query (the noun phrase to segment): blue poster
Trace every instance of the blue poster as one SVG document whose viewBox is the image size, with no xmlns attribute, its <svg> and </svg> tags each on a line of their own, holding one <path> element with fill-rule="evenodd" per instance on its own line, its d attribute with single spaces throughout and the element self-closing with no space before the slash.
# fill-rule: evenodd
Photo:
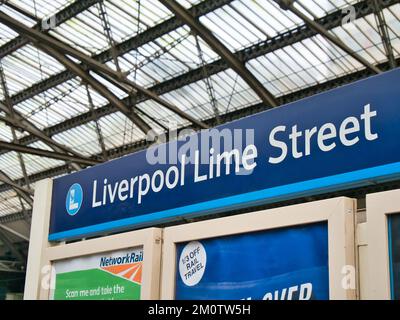
<svg viewBox="0 0 400 320">
<path fill-rule="evenodd" d="M 175 298 L 179 300 L 184 299 L 217 300 L 329 300 L 328 240 L 327 222 L 307 225 L 270 230 L 183 243 L 177 245 L 177 262 Z"/>
<path fill-rule="evenodd" d="M 389 248 L 391 281 L 391 295 L 392 299 L 396 300 L 400 300 L 400 214 L 396 214 L 389 217 Z"/>
</svg>

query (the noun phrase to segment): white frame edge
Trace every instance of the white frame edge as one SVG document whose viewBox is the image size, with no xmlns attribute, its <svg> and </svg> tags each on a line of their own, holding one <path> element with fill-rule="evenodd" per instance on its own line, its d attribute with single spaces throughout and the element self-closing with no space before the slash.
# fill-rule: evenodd
<svg viewBox="0 0 400 320">
<path fill-rule="evenodd" d="M 52 195 L 52 188 L 53 182 L 50 178 L 36 182 L 32 218 L 27 269 L 24 293 L 24 300 L 47 300 L 51 297 L 52 289 L 50 288 L 51 268 L 43 268 L 51 265 L 53 261 L 118 250 L 128 248 L 143 247 L 144 256 L 141 295 L 141 300 L 159 299 L 159 293 L 162 239 L 162 229 L 156 228 L 151 228 L 127 232 L 119 234 L 67 244 L 48 241 Z M 43 286 L 41 281 L 45 281 L 49 285 Z"/>
<path fill-rule="evenodd" d="M 283 207 L 211 220 L 171 227 L 164 229 L 164 241 L 162 255 L 161 299 L 169 300 L 174 299 L 175 291 L 176 257 L 176 243 L 237 234 L 321 222 L 328 221 L 329 280 L 329 291 L 330 299 L 356 299 L 356 288 L 342 288 L 343 268 L 346 264 L 355 267 L 354 226 L 356 203 L 354 199 L 341 197 L 331 199 L 302 204 Z"/>
<path fill-rule="evenodd" d="M 34 203 L 33 204 L 31 225 L 29 246 L 26 276 L 24 292 L 24 300 L 32 300 L 39 299 L 42 293 L 41 290 L 42 273 L 43 267 L 49 263 L 45 261 L 43 253 L 45 249 L 49 246 L 48 237 L 51 206 L 52 190 L 53 181 L 49 179 L 38 181 L 35 185 Z"/>
<path fill-rule="evenodd" d="M 389 253 L 388 224 L 388 216 L 392 214 L 396 214 L 400 213 L 400 189 L 376 193 L 368 194 L 366 198 L 367 220 L 365 229 L 367 246 L 367 258 L 368 264 L 366 268 L 367 275 L 362 285 L 366 288 L 364 298 L 370 300 L 370 299 L 379 300 L 386 300 L 391 299 L 390 276 Z"/>
<path fill-rule="evenodd" d="M 158 228 L 150 228 L 140 230 L 127 232 L 123 233 L 89 240 L 85 240 L 69 244 L 63 244 L 45 249 L 45 259 L 51 263 L 60 260 L 82 257 L 89 255 L 103 253 L 125 249 L 138 247 L 142 247 L 144 255 L 141 294 L 141 300 L 153 300 L 159 298 L 159 290 L 161 259 L 162 230 Z M 47 290 L 45 298 L 49 299 L 51 295 L 51 290 Z"/>
</svg>

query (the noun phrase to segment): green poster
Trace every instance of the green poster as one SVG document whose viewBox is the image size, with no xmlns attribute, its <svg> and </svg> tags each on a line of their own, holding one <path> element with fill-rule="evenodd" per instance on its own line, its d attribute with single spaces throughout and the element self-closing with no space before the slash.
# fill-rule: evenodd
<svg viewBox="0 0 400 320">
<path fill-rule="evenodd" d="M 128 249 L 122 251 L 92 255 L 83 257 L 59 261 L 54 263 L 55 273 L 55 288 L 53 294 L 53 299 L 58 300 L 140 300 L 143 259 L 143 249 Z"/>
</svg>

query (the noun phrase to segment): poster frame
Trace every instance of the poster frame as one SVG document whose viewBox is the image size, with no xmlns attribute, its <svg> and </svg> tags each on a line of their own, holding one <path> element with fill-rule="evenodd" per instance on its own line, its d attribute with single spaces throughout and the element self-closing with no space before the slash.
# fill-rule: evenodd
<svg viewBox="0 0 400 320">
<path fill-rule="evenodd" d="M 364 298 L 368 300 L 390 300 L 392 297 L 389 245 L 389 218 L 391 215 L 400 214 L 400 189 L 368 194 L 366 198 L 367 218 L 365 225 L 365 236 L 367 248 L 367 254 L 366 277 L 361 285 L 365 288 Z"/>
<path fill-rule="evenodd" d="M 94 254 L 105 253 L 138 247 L 142 247 L 144 256 L 143 265 L 141 294 L 140 296 L 141 300 L 152 300 L 159 299 L 159 291 L 161 260 L 162 238 L 162 229 L 158 228 L 150 228 L 132 231 L 90 239 L 82 239 L 78 241 L 70 243 L 60 242 L 48 242 L 50 210 L 53 181 L 49 178 L 36 183 L 34 200 L 26 277 L 24 295 L 24 300 L 50 300 L 54 287 L 51 281 L 55 271 L 52 267 L 54 262 L 62 260 L 88 256 Z"/>
<path fill-rule="evenodd" d="M 128 232 L 109 236 L 67 244 L 62 244 L 57 246 L 46 248 L 45 256 L 52 266 L 55 262 L 67 259 L 79 258 L 83 258 L 94 254 L 109 253 L 116 251 L 127 249 L 141 248 L 143 251 L 143 265 L 142 282 L 140 300 L 151 300 L 159 298 L 160 258 L 161 254 L 161 231 L 157 228 L 149 228 L 141 230 Z M 49 289 L 47 299 L 51 298 L 53 290 Z M 51 271 L 54 273 L 54 269 Z"/>
<path fill-rule="evenodd" d="M 342 281 L 345 271 L 344 266 L 351 266 L 355 269 L 354 225 L 355 221 L 356 200 L 344 197 L 330 199 L 265 210 L 244 214 L 176 226 L 165 228 L 163 236 L 164 241 L 162 255 L 161 300 L 173 300 L 175 296 L 176 256 L 176 247 L 178 243 L 239 234 L 276 229 L 287 227 L 304 225 L 313 223 L 328 222 L 329 286 L 329 295 L 331 300 L 349 300 L 356 299 L 357 293 L 356 285 L 352 287 L 342 287 Z"/>
</svg>

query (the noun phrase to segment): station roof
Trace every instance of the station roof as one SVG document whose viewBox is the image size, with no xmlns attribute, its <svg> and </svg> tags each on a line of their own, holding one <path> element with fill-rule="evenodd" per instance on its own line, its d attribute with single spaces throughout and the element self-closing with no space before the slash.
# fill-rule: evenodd
<svg viewBox="0 0 400 320">
<path fill-rule="evenodd" d="M 173 127 L 197 127 L 190 118 L 210 126 L 272 107 L 259 92 L 266 92 L 279 105 L 359 79 L 395 67 L 400 55 L 400 0 L 359 1 L 329 0 L 300 0 L 286 8 L 285 1 L 263 0 L 252 1 L 248 0 L 79 0 L 5 0 L 0 7 L 0 71 L 1 75 L 0 98 L 0 143 L 6 143 L 0 149 L 0 222 L 20 217 L 31 209 L 30 199 L 35 182 L 44 178 L 64 175 L 86 166 L 50 156 L 55 151 L 95 161 L 104 161 L 146 147 L 145 131 L 103 93 L 68 67 L 60 55 L 79 67 L 94 81 L 110 92 L 158 134 Z M 121 79 L 112 79 L 86 62 L 51 45 L 52 40 L 61 42 L 86 57 L 96 60 L 140 87 L 148 89 L 183 112 L 186 117 L 165 107 L 141 91 L 121 85 Z M 48 156 L 40 156 L 15 148 L 16 145 L 49 151 Z M 226 51 L 246 67 L 244 73 L 239 72 L 225 55 Z M 201 25 L 218 41 L 218 49 L 197 29 Z M 173 9 L 176 3 L 185 12 L 189 12 L 192 22 L 188 23 Z M 247 81 L 254 78 L 258 84 L 258 91 Z M 315 30 L 313 23 L 321 27 L 324 32 Z M 38 33 L 46 36 L 46 43 L 39 37 Z M 31 30 L 33 34 L 24 32 L 23 26 Z M 335 43 L 328 37 L 336 39 L 342 44 Z"/>
</svg>

